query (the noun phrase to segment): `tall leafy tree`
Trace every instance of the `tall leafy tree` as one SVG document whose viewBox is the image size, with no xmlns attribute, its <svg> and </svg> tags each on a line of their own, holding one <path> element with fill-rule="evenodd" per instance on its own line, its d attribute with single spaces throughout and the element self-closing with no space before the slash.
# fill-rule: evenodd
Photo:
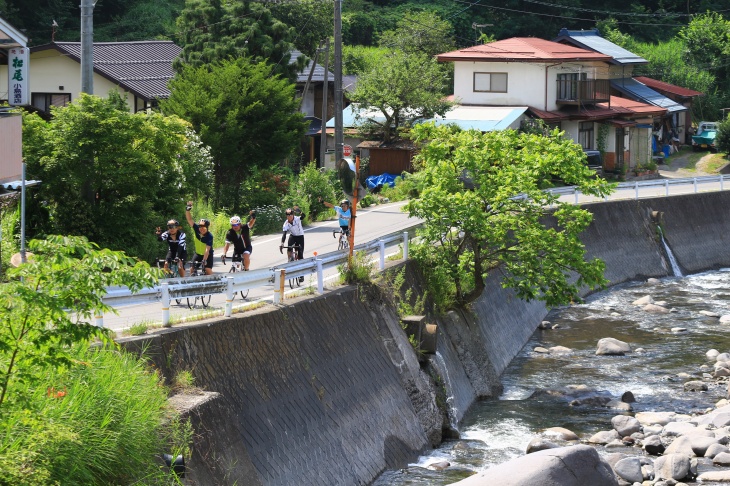
<svg viewBox="0 0 730 486">
<path fill-rule="evenodd" d="M 434 56 L 438 54 L 455 50 L 455 44 L 453 38 L 453 26 L 447 21 L 443 20 L 433 12 L 408 12 L 398 23 L 396 29 L 383 32 L 380 37 L 379 42 L 381 47 L 397 50 L 408 53 L 420 53 L 429 56 Z"/>
<path fill-rule="evenodd" d="M 255 62 L 265 61 L 273 66 L 273 73 L 294 80 L 297 70 L 304 68 L 304 58 L 294 64 L 290 64 L 290 52 L 293 47 L 292 41 L 296 34 L 295 29 L 275 18 L 265 3 L 252 1 L 196 0 L 186 0 L 185 7 L 177 21 L 178 35 L 178 42 L 183 48 L 181 58 L 176 61 L 175 66 L 179 72 L 185 63 L 195 67 L 231 58 L 249 57 Z"/>
<path fill-rule="evenodd" d="M 272 67 L 264 62 L 255 63 L 248 59 L 241 58 L 225 60 L 197 67 L 189 65 L 182 66 L 182 71 L 170 82 L 171 96 L 161 102 L 163 112 L 177 115 L 189 121 L 200 135 L 202 142 L 211 147 L 211 153 L 215 161 L 215 205 L 240 210 L 240 191 L 241 183 L 253 167 L 266 167 L 283 159 L 298 146 L 307 126 L 298 110 L 294 95 L 294 85 L 287 80 L 272 74 Z"/>
<path fill-rule="evenodd" d="M 362 73 L 358 80 L 357 87 L 350 97 L 353 102 L 359 103 L 361 108 L 374 110 L 371 112 L 365 111 L 358 118 L 363 132 L 374 138 L 380 138 L 387 143 L 400 138 L 402 129 L 408 129 L 420 120 L 431 118 L 437 114 L 443 115 L 454 105 L 444 99 L 448 76 L 435 59 L 424 54 L 416 53 L 409 54 L 402 51 L 393 50 L 380 64 L 375 64 L 368 72 Z"/>
<path fill-rule="evenodd" d="M 44 223 L 34 229 L 39 233 L 59 233 L 84 236 L 104 247 L 125 251 L 150 260 L 158 248 L 151 230 L 163 221 L 180 214 L 186 191 L 190 190 L 184 176 L 190 172 L 189 164 L 199 165 L 198 173 L 205 171 L 211 160 L 204 155 L 188 153 L 189 125 L 180 118 L 146 113 L 131 114 L 119 95 L 113 94 L 107 99 L 85 95 L 66 107 L 54 109 L 54 118 L 47 123 L 34 114 L 25 115 L 23 147 L 30 177 L 41 180 L 42 184 L 33 193 L 33 211 Z"/>
<path fill-rule="evenodd" d="M 315 56 L 315 51 L 322 40 L 332 36 L 334 28 L 334 21 L 333 17 L 334 11 L 332 3 L 319 0 L 299 0 L 295 2 L 283 2 L 272 4 L 270 8 L 274 18 L 293 28 L 296 33 L 292 41 L 295 47 L 311 58 Z"/>
<path fill-rule="evenodd" d="M 565 138 L 556 130 L 548 136 L 520 133 L 510 130 L 483 133 L 475 130 L 463 131 L 455 127 L 424 124 L 414 128 L 413 135 L 421 150 L 416 160 L 421 166 L 422 193 L 407 205 L 408 214 L 425 220 L 420 235 L 424 242 L 415 248 L 413 254 L 419 260 L 441 308 L 466 305 L 483 293 L 485 276 L 490 270 L 499 269 L 503 272 L 503 286 L 513 288 L 520 298 L 544 300 L 549 306 L 567 303 L 578 298 L 578 290 L 583 287 L 596 288 L 606 283 L 603 274 L 605 265 L 599 260 L 586 261 L 584 247 L 579 238 L 580 234 L 590 224 L 591 214 L 578 206 L 561 202 L 557 197 L 540 189 L 555 175 L 572 184 L 578 185 L 583 193 L 601 196 L 609 193 L 611 185 L 593 175 L 584 162 L 585 157 L 580 146 Z"/>
</svg>

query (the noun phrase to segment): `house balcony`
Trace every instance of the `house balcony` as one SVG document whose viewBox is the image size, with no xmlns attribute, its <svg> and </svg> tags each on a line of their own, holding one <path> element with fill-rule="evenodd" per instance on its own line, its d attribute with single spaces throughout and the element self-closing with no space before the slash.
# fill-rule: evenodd
<svg viewBox="0 0 730 486">
<path fill-rule="evenodd" d="M 557 94 L 556 103 L 565 105 L 592 104 L 610 101 L 610 81 L 607 79 L 592 79 L 590 80 L 557 80 Z"/>
</svg>

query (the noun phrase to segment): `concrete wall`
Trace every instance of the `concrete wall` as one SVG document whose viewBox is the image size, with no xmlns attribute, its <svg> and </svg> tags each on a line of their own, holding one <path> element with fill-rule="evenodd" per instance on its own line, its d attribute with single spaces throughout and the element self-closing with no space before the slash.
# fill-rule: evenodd
<svg viewBox="0 0 730 486">
<path fill-rule="evenodd" d="M 402 329 L 389 290 L 351 288 L 278 308 L 266 309 L 237 317 L 166 330 L 156 335 L 128 340 L 122 344 L 131 349 L 145 349 L 168 377 L 177 369 L 192 370 L 199 386 L 221 394 L 218 399 L 207 401 L 190 414 L 197 433 L 188 484 L 298 485 L 303 484 L 369 484 L 386 468 L 397 468 L 414 459 L 418 452 L 441 441 L 441 425 L 457 424 L 474 401 L 499 392 L 499 376 L 548 312 L 540 302 L 521 302 L 509 291 L 501 288 L 497 274 L 489 277 L 486 292 L 469 311 L 452 312 L 442 317 L 427 317 L 438 324 L 438 350 L 424 369 L 439 376 L 433 381 L 422 369 Z M 589 256 L 605 260 L 611 285 L 644 278 L 668 276 L 671 272 L 650 214 L 659 210 L 666 238 L 685 274 L 729 266 L 730 193 L 704 194 L 587 205 L 595 219 L 582 238 Z M 407 284 L 418 295 L 424 289 L 416 268 L 406 264 Z M 437 401 L 447 411 L 446 416 L 436 408 Z"/>
</svg>

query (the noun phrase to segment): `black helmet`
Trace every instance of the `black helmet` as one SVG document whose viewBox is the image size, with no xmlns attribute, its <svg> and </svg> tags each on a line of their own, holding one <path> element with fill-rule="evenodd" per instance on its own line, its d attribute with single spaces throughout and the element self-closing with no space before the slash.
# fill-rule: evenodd
<svg viewBox="0 0 730 486">
<path fill-rule="evenodd" d="M 204 226 L 207 228 L 209 228 L 210 224 L 210 220 L 202 218 L 199 220 L 201 221 L 199 222 L 203 224 L 199 224 L 199 226 Z"/>
<path fill-rule="evenodd" d="M 345 205 L 345 204 L 349 206 L 350 203 L 349 202 L 347 199 L 343 199 L 340 203 L 340 205 Z"/>
<path fill-rule="evenodd" d="M 167 222 L 167 226 L 170 227 L 179 227 L 180 225 L 179 221 L 175 219 L 172 219 Z"/>
</svg>

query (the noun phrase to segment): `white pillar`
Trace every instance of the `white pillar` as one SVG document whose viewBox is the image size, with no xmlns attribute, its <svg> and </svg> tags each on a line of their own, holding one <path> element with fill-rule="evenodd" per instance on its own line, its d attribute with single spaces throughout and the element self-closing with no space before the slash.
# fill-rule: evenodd
<svg viewBox="0 0 730 486">
<path fill-rule="evenodd" d="M 231 317 L 232 313 L 232 303 L 234 296 L 233 285 L 234 281 L 232 276 L 228 275 L 226 280 L 227 284 L 226 300 L 225 309 L 225 317 Z"/>
<path fill-rule="evenodd" d="M 162 325 L 165 327 L 170 327 L 170 299 L 168 283 L 164 281 L 161 285 L 162 316 Z"/>
<path fill-rule="evenodd" d="M 403 260 L 407 260 L 408 259 L 408 255 L 409 237 L 407 230 L 406 232 L 403 232 Z"/>
</svg>

